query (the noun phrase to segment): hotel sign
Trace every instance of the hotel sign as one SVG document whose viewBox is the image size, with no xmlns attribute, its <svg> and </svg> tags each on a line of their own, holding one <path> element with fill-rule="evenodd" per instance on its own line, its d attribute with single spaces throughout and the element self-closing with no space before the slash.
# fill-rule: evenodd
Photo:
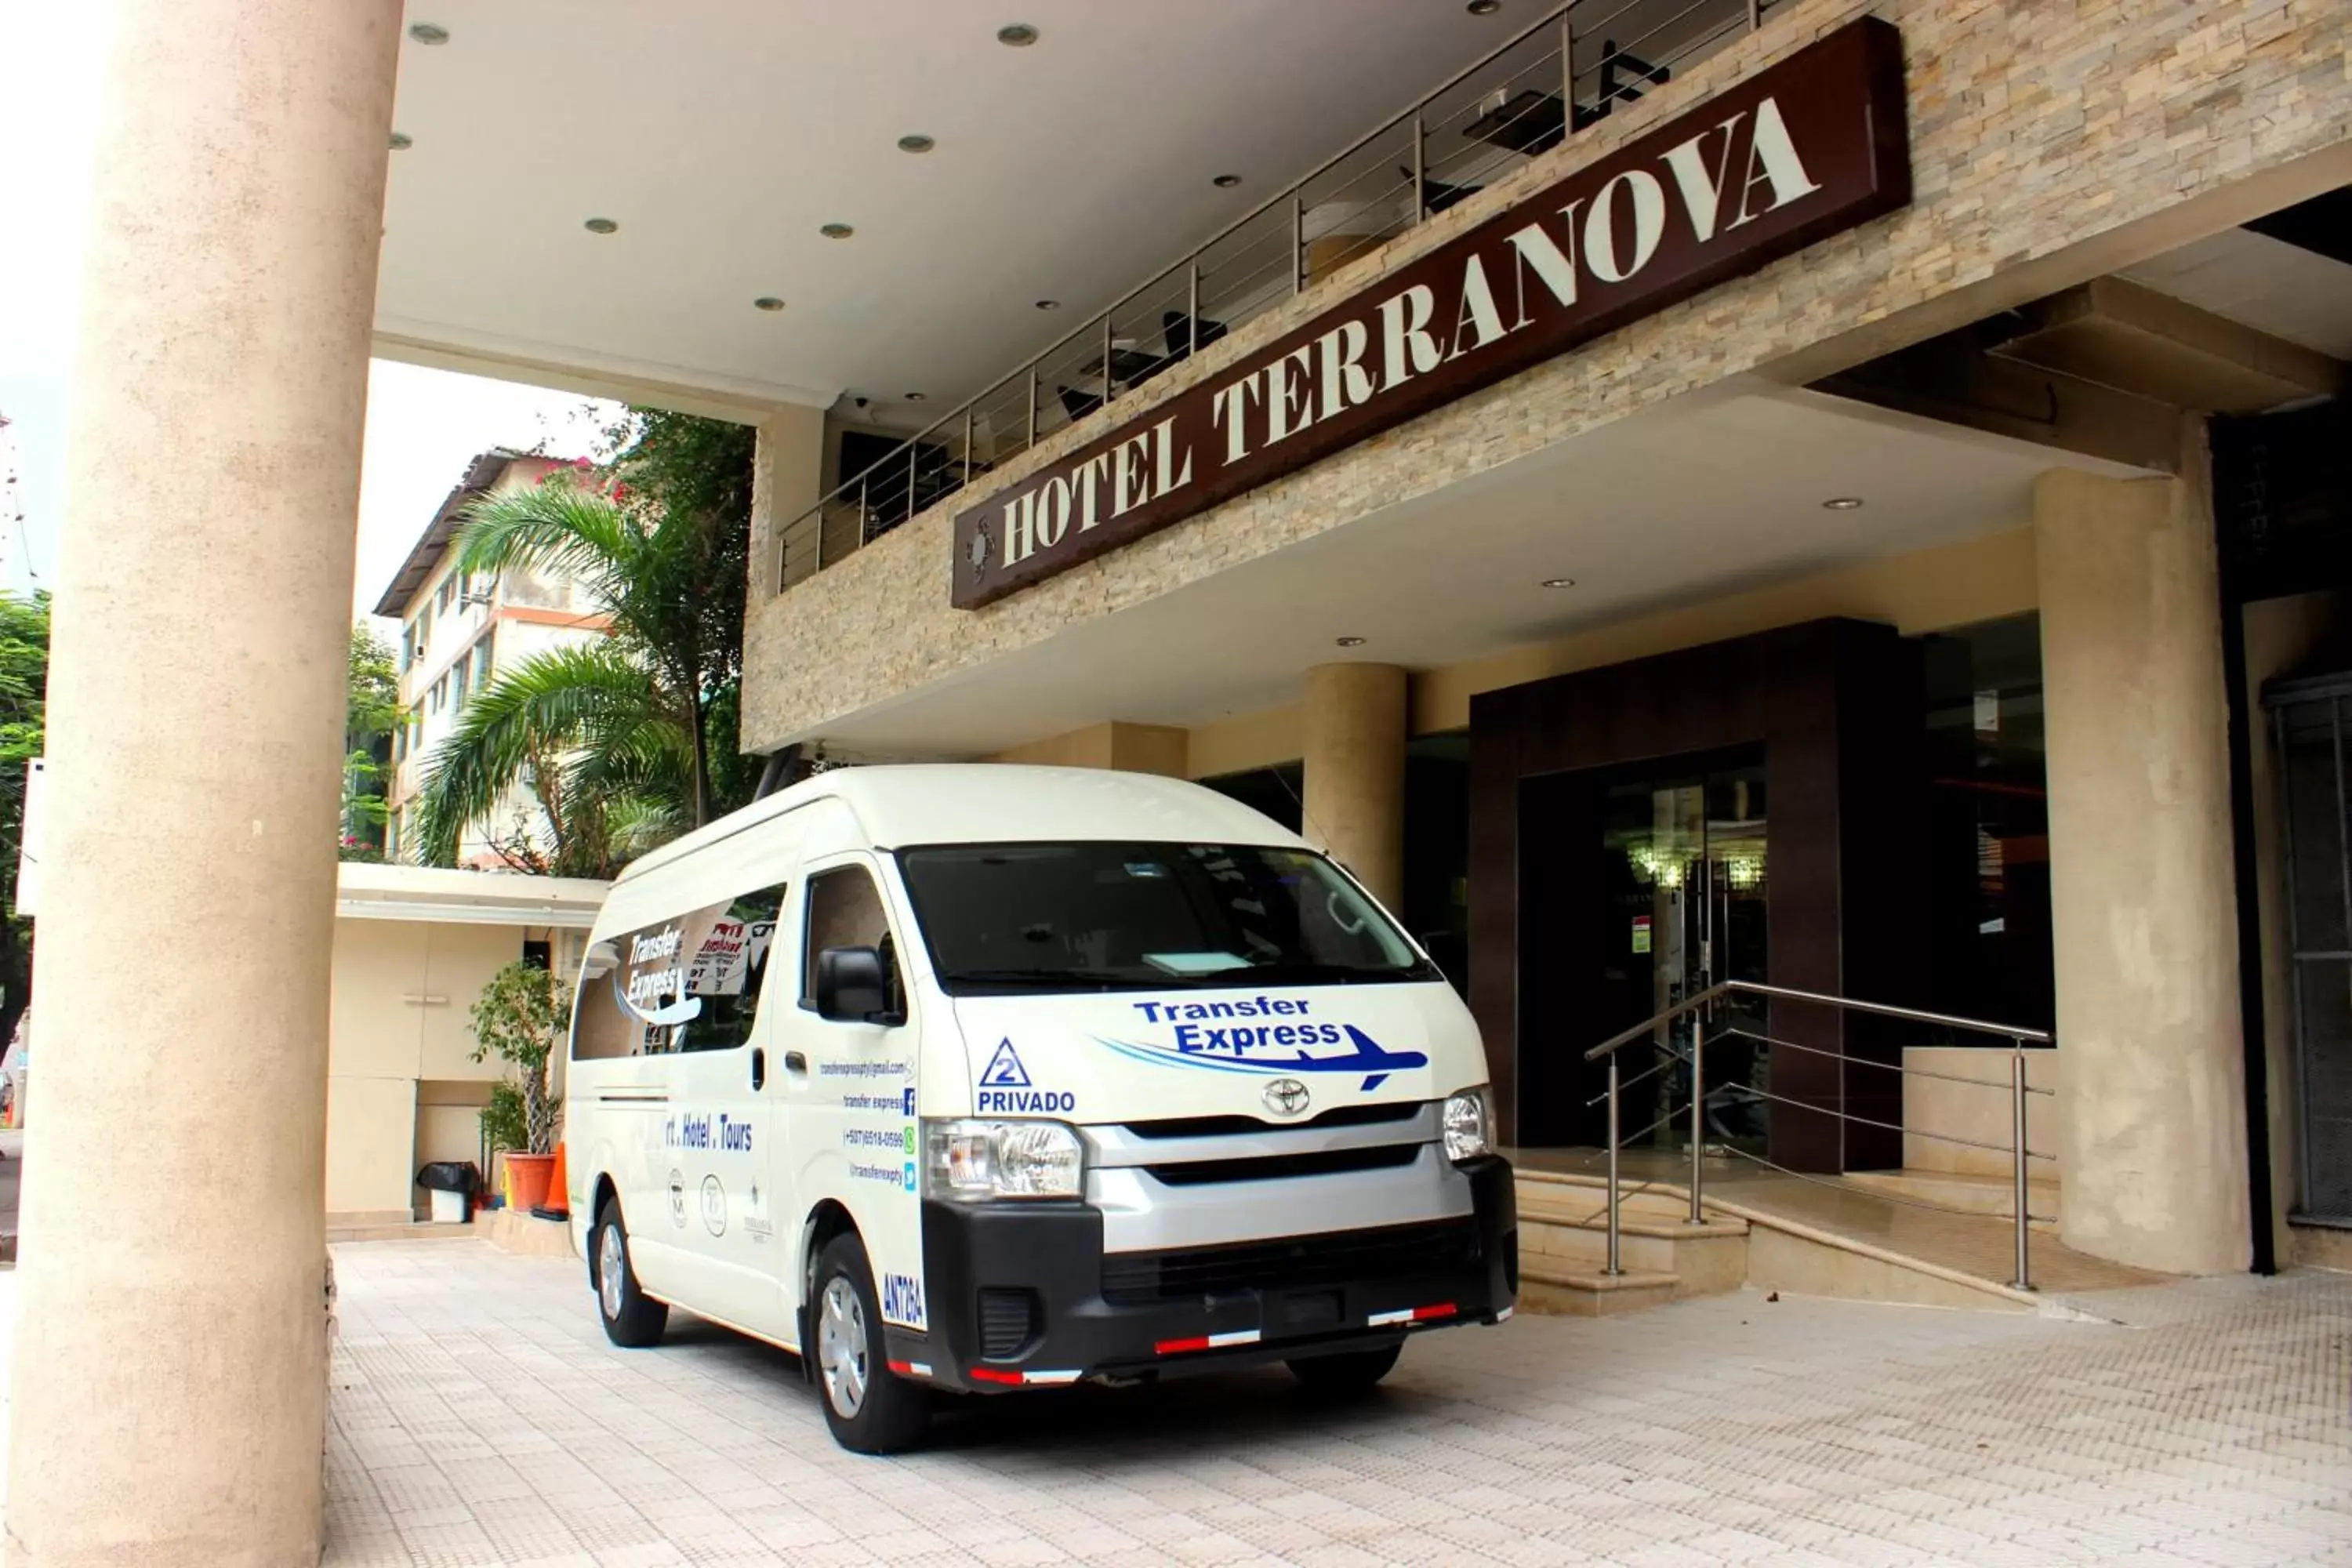
<svg viewBox="0 0 2352 1568">
<path fill-rule="evenodd" d="M 1703 290 L 1907 204 L 1910 176 L 1899 37 L 1892 24 L 1868 17 L 1846 26 L 1387 276 L 1316 319 L 955 518 L 952 604 L 971 609 L 1175 522 Z"/>
</svg>

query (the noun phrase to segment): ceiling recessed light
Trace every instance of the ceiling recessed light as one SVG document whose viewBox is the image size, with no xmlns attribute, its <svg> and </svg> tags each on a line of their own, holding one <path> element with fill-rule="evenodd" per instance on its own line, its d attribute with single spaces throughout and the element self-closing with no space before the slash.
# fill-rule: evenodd
<svg viewBox="0 0 2352 1568">
<path fill-rule="evenodd" d="M 1853 497 L 1839 497 L 1824 500 L 1822 504 L 1824 509 L 1842 511 L 1859 509 L 1864 504 L 1862 499 Z"/>
<path fill-rule="evenodd" d="M 1232 188 L 1240 184 L 1242 177 L 1235 174 L 1223 174 L 1213 177 L 1213 184 L 1220 188 Z"/>
<path fill-rule="evenodd" d="M 855 232 L 854 227 L 847 224 L 835 222 L 825 224 L 821 226 L 820 232 L 824 237 L 834 239 L 844 239 L 851 237 Z"/>
<path fill-rule="evenodd" d="M 1344 647 L 1354 647 L 1363 646 L 1367 639 L 1360 636 L 1343 636 L 1335 639 L 1337 646 Z"/>
<path fill-rule="evenodd" d="M 1470 0 L 1465 8 L 1470 15 L 1477 16 L 1485 16 L 1496 14 L 1500 8 L 1500 0 Z"/>
<path fill-rule="evenodd" d="M 1061 308 L 1060 300 L 1047 299 L 1042 299 L 1034 302 L 1036 310 L 1047 311 L 1055 310 Z"/>
<path fill-rule="evenodd" d="M 417 22 L 408 27 L 408 37 L 421 45 L 431 46 L 444 45 L 449 41 L 450 34 L 446 27 L 428 22 Z"/>
<path fill-rule="evenodd" d="M 1002 26 L 996 33 L 997 41 L 1008 47 L 1025 47 L 1034 44 L 1040 36 L 1037 28 L 1031 25 L 1015 23 Z"/>
<path fill-rule="evenodd" d="M 785 301 L 780 298 L 769 296 L 756 298 L 753 303 L 756 309 L 764 311 L 780 311 L 785 308 Z"/>
<path fill-rule="evenodd" d="M 1565 577 L 1554 577 L 1542 580 L 1540 585 L 1548 589 L 1570 589 L 1577 586 L 1575 579 Z"/>
<path fill-rule="evenodd" d="M 395 152 L 408 150 L 413 146 L 413 140 L 407 133 L 394 132 L 389 134 L 388 142 L 389 149 Z"/>
<path fill-rule="evenodd" d="M 919 133 L 905 135 L 899 138 L 897 144 L 901 151 L 910 153 L 924 153 L 932 151 L 936 145 L 935 138 Z"/>
<path fill-rule="evenodd" d="M 583 227 L 590 233 L 602 236 L 615 233 L 619 226 L 615 221 L 605 217 L 592 217 L 584 221 Z"/>
<path fill-rule="evenodd" d="M 927 395 L 921 392 L 908 392 L 902 395 L 903 400 L 911 403 L 919 403 L 926 400 Z"/>
</svg>

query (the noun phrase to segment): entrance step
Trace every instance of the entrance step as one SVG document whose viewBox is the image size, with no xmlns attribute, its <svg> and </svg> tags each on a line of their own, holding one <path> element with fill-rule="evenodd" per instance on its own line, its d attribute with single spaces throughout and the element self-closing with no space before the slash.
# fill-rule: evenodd
<svg viewBox="0 0 2352 1568">
<path fill-rule="evenodd" d="M 1697 1262 L 1711 1243 L 1725 1249 L 1710 1262 L 1719 1268 L 1736 1245 L 1744 1283 L 1759 1289 L 1885 1302 L 2074 1316 L 2067 1294 L 2157 1282 L 2158 1277 L 2074 1253 L 2038 1228 L 2032 1236 L 2033 1291 L 2012 1287 L 2013 1224 L 1989 1213 L 1935 1213 L 1915 1200 L 1843 1182 L 1777 1175 L 1716 1180 L 1711 1173 L 1705 1194 L 1706 1231 L 1727 1220 L 1743 1223 L 1745 1234 L 1728 1244 L 1707 1237 L 1633 1238 L 1635 1231 L 1671 1230 L 1687 1215 L 1687 1189 L 1671 1179 L 1650 1179 L 1626 1196 L 1621 1256 L 1630 1268 L 1657 1261 L 1652 1241 L 1672 1239 L 1677 1247 L 1674 1274 L 1696 1277 L 1659 1299 L 1725 1289 L 1722 1274 Z M 1541 1278 L 1546 1268 L 1598 1272 L 1598 1263 L 1576 1263 L 1566 1253 L 1594 1245 L 1580 1236 L 1603 1212 L 1605 1179 L 1581 1172 L 1521 1167 L 1517 1171 L 1523 1277 Z"/>
<path fill-rule="evenodd" d="M 1621 1267 L 1631 1273 L 1672 1279 L 1674 1300 L 1738 1290 L 1746 1281 L 1748 1226 L 1743 1219 L 1717 1216 L 1695 1226 L 1687 1220 L 1687 1201 L 1644 1194 L 1622 1205 L 1619 1228 Z M 1523 1274 L 1540 1266 L 1601 1277 L 1607 1259 L 1606 1205 L 1598 1192 L 1522 1184 L 1519 1189 L 1520 1252 Z"/>
<path fill-rule="evenodd" d="M 1675 1299 L 1678 1278 L 1670 1272 L 1630 1271 L 1612 1277 L 1600 1271 L 1528 1253 L 1522 1248 L 1518 1308 L 1536 1313 L 1592 1317 L 1612 1316 L 1666 1304 Z"/>
<path fill-rule="evenodd" d="M 1843 1179 L 1847 1184 L 1894 1197 L 2004 1219 L 2014 1219 L 2013 1180 L 2010 1177 L 1943 1171 L 1906 1169 L 1900 1171 L 1848 1173 Z M 2029 1226 L 2040 1232 L 2056 1233 L 2062 1192 L 2057 1183 L 2034 1181 L 2028 1184 Z"/>
<path fill-rule="evenodd" d="M 349 1242 L 390 1240 L 466 1239 L 479 1234 L 472 1226 L 409 1220 L 341 1224 L 330 1223 L 326 1228 L 326 1240 L 331 1244 Z"/>
</svg>

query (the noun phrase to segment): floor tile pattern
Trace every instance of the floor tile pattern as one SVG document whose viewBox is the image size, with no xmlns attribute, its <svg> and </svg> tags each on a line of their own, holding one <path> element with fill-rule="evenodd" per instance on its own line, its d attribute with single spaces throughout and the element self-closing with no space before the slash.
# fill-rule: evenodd
<svg viewBox="0 0 2352 1568">
<path fill-rule="evenodd" d="M 625 1353 L 603 1341 L 579 1267 L 457 1241 L 352 1244 L 336 1248 L 341 1297 L 329 1458 L 329 1564 L 657 1568 L 679 1564 L 2106 1564 L 2201 1567 L 2352 1562 L 2352 1275 L 2198 1282 L 2101 1294 L 2105 1324 L 1738 1294 L 1604 1321 L 1536 1318 L 1428 1335 L 1372 1404 L 1334 1408 L 1302 1401 L 1280 1371 L 1198 1379 L 1145 1391 L 1078 1390 L 994 1400 L 952 1415 L 931 1451 L 884 1461 L 836 1450 L 790 1356 L 681 1318 L 662 1350 Z"/>
</svg>

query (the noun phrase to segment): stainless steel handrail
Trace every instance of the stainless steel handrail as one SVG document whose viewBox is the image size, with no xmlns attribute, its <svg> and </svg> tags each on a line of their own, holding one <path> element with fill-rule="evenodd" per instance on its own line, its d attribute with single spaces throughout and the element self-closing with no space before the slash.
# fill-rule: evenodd
<svg viewBox="0 0 2352 1568">
<path fill-rule="evenodd" d="M 944 458 L 936 468 L 942 487 L 921 510 L 969 487 L 974 478 L 973 413 L 985 402 L 1026 378 L 1028 416 L 1020 442 L 1005 458 L 1034 447 L 1039 437 L 1037 412 L 1041 367 L 1085 340 L 1097 337 L 1103 345 L 1103 407 L 1118 395 L 1111 363 L 1115 317 L 1148 300 L 1183 274 L 1187 327 L 1182 354 L 1169 342 L 1169 362 L 1201 352 L 1201 270 L 1208 253 L 1286 206 L 1288 210 L 1291 288 L 1223 323 L 1231 329 L 1302 291 L 1307 286 L 1307 192 L 1309 185 L 1389 138 L 1410 130 L 1411 213 L 1396 229 L 1371 237 L 1382 244 L 1420 226 L 1432 218 L 1426 178 L 1428 113 L 1441 100 L 1549 29 L 1557 29 L 1562 142 L 1578 132 L 1575 13 L 1597 0 L 1567 0 L 1202 242 L 1072 330 L 837 486 L 775 531 L 777 590 L 794 581 L 791 540 L 814 521 L 814 571 L 825 567 L 824 519 L 827 509 L 856 497 L 860 546 L 871 523 L 871 477 L 899 463 L 907 473 L 906 521 L 919 514 L 917 466 L 919 448 L 962 423 L 965 445 L 960 460 Z M 1661 68 L 1675 65 L 1738 31 L 1755 32 L 1772 0 L 1696 0 L 1650 31 L 1654 34 L 1716 5 L 1725 13 L 1723 25 L 1708 25 L 1696 41 L 1648 63 Z M 1618 47 L 1606 41 L 1598 70 L 1605 82 L 1615 59 L 1633 57 L 1633 43 Z M 1622 87 L 1604 90 L 1602 112 L 1610 100 L 1633 94 Z M 1552 57 L 1549 49 L 1512 80 L 1530 73 Z M 1601 24 L 1614 22 L 1631 7 L 1622 1 Z"/>
<path fill-rule="evenodd" d="M 1919 1135 L 2011 1154 L 2015 1241 L 2015 1289 L 2031 1290 L 2028 1160 L 2053 1158 L 2027 1148 L 2027 1097 L 2054 1092 L 2027 1085 L 2024 1046 L 2054 1043 L 2047 1031 L 1746 981 L 1727 980 L 1712 985 L 1586 1050 L 1585 1060 L 1608 1060 L 1607 1237 L 1609 1275 L 1619 1274 L 1621 1211 L 1618 1136 L 1622 1087 L 1618 1053 L 1629 1043 L 1653 1037 L 1660 1027 L 1738 994 L 1832 1007 L 1838 1010 L 1998 1037 L 2010 1040 L 2012 1142 L 2008 1149 L 1937 1134 Z M 1703 1160 L 1706 1143 L 1703 1052 L 1706 1042 L 1703 1028 L 1694 1031 L 1688 1058 L 1691 1072 L 1688 1222 L 1702 1224 Z M 1759 1098 L 1872 1127 L 1910 1133 L 1898 1125 L 1749 1089 Z M 1962 1079 L 1881 1061 L 1863 1064 L 1906 1076 L 1921 1076 L 1998 1088 L 1996 1080 Z M 1820 1054 L 1839 1055 L 1736 1029 L 1730 1033 Z"/>
</svg>

